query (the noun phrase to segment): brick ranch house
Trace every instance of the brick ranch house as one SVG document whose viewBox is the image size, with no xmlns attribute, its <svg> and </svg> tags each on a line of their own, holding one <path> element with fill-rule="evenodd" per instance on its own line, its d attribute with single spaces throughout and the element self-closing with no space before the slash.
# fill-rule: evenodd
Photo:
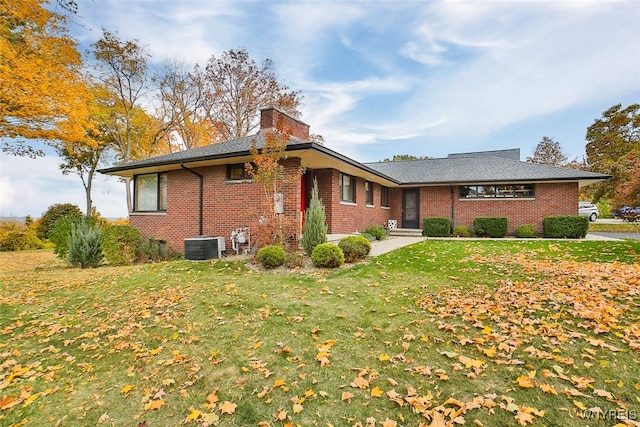
<svg viewBox="0 0 640 427">
<path fill-rule="evenodd" d="M 173 249 L 184 252 L 186 239 L 202 236 L 221 236 L 227 239 L 234 230 L 247 224 L 245 213 L 256 208 L 259 201 L 264 200 L 264 190 L 247 176 L 243 165 L 252 160 L 250 149 L 254 140 L 258 148 L 264 147 L 265 135 L 275 129 L 284 129 L 290 136 L 283 165 L 289 173 L 297 174 L 302 166 L 305 170 L 298 181 L 283 188 L 283 214 L 291 217 L 300 224 L 299 235 L 314 179 L 318 181 L 319 195 L 325 207 L 328 233 L 347 234 L 362 230 L 371 225 L 387 225 L 390 219 L 397 221 L 398 228 L 420 229 L 423 217 L 450 217 L 452 225 L 466 225 L 471 229 L 475 217 L 508 217 L 508 234 L 513 234 L 517 225 L 532 224 L 541 230 L 544 217 L 554 215 L 578 215 L 579 188 L 609 178 L 605 175 L 520 161 L 519 149 L 450 155 L 446 158 L 399 162 L 360 163 L 311 140 L 308 125 L 274 108 L 261 109 L 261 128 L 258 134 L 103 169 L 100 173 L 133 178 L 133 209 L 129 217 L 131 225 L 139 229 L 144 236 L 167 241 Z"/>
</svg>

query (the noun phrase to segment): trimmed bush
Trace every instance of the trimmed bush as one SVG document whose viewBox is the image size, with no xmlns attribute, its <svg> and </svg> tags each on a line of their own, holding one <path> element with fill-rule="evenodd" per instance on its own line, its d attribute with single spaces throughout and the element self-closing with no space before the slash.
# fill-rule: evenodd
<svg viewBox="0 0 640 427">
<path fill-rule="evenodd" d="M 387 230 L 382 226 L 378 225 L 374 225 L 366 228 L 362 233 L 363 234 L 367 234 L 372 236 L 377 240 L 384 240 L 387 236 Z"/>
<path fill-rule="evenodd" d="M 142 246 L 142 237 L 139 231 L 134 227 L 127 225 L 111 225 L 103 230 L 100 237 L 102 249 L 107 263 L 111 265 L 128 265 L 133 263 L 140 258 Z"/>
<path fill-rule="evenodd" d="M 353 235 L 351 236 L 346 236 L 340 240 L 338 246 L 344 254 L 345 262 L 350 263 L 355 262 L 367 256 L 371 249 L 371 245 L 368 239 L 360 235 Z"/>
<path fill-rule="evenodd" d="M 103 255 L 100 242 L 100 228 L 89 221 L 82 221 L 73 225 L 71 229 L 71 233 L 68 242 L 68 262 L 73 266 L 79 266 L 82 268 L 94 268 L 100 266 L 103 260 Z"/>
<path fill-rule="evenodd" d="M 325 212 L 325 208 L 318 196 L 318 191 L 317 180 L 314 179 L 310 203 L 308 208 L 305 213 L 305 220 L 300 241 L 307 255 L 310 255 L 315 247 L 319 244 L 327 242 L 327 229 Z"/>
<path fill-rule="evenodd" d="M 543 219 L 543 235 L 547 238 L 584 238 L 587 233 L 589 225 L 589 217 L 573 216 L 550 216 Z"/>
<path fill-rule="evenodd" d="M 321 268 L 336 268 L 341 266 L 344 262 L 344 254 L 338 246 L 332 243 L 324 243 L 316 246 L 311 255 L 312 264 L 316 267 Z"/>
<path fill-rule="evenodd" d="M 470 237 L 473 235 L 472 234 L 468 226 L 464 225 L 458 225 L 453 228 L 453 236 L 458 237 Z"/>
<path fill-rule="evenodd" d="M 537 230 L 535 226 L 530 224 L 525 224 L 517 227 L 515 231 L 515 237 L 520 238 L 536 238 L 537 236 Z"/>
<path fill-rule="evenodd" d="M 66 216 L 70 216 L 79 220 L 85 217 L 79 207 L 75 205 L 66 203 L 68 204 L 57 204 L 51 205 L 37 222 L 37 234 L 40 239 L 51 239 L 50 232 L 59 218 Z"/>
<path fill-rule="evenodd" d="M 304 259 L 305 259 L 303 254 L 299 252 L 290 252 L 286 254 L 284 264 L 287 268 L 291 269 L 304 267 L 305 263 L 304 264 Z"/>
<path fill-rule="evenodd" d="M 257 259 L 260 264 L 265 268 L 270 269 L 275 268 L 281 266 L 285 263 L 286 253 L 282 246 L 266 246 L 257 251 Z"/>
<path fill-rule="evenodd" d="M 449 237 L 451 228 L 451 223 L 450 218 L 442 217 L 428 217 L 423 219 L 423 235 L 429 237 Z"/>
<path fill-rule="evenodd" d="M 501 238 L 506 236 L 507 230 L 507 218 L 503 217 L 478 217 L 474 219 L 474 230 L 476 235 L 484 237 L 486 236 L 494 238 Z"/>
</svg>

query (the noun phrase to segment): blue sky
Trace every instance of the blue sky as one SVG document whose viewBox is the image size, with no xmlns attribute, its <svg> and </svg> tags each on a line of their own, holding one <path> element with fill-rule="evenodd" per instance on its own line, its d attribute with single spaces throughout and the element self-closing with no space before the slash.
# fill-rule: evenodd
<svg viewBox="0 0 640 427">
<path fill-rule="evenodd" d="M 570 159 L 584 156 L 586 130 L 609 106 L 640 102 L 640 2 L 604 0 L 388 1 L 311 1 L 79 0 L 79 13 L 70 26 L 83 51 L 101 36 L 102 26 L 123 39 L 138 39 L 150 52 L 155 63 L 170 58 L 204 66 L 210 57 L 231 49 L 246 49 L 254 60 L 272 59 L 282 82 L 303 94 L 302 119 L 311 126 L 311 132 L 325 136 L 325 145 L 361 162 L 378 161 L 400 153 L 441 158 L 452 152 L 520 148 L 523 161 L 545 135 L 559 142 Z M 63 177 L 53 155 L 37 160 L 1 156 L 0 161 L 0 215 L 41 215 L 51 204 L 69 202 L 84 207 L 84 192 L 78 176 Z M 124 186 L 112 177 L 98 177 L 93 196 L 98 211 L 105 217 L 126 217 Z"/>
</svg>

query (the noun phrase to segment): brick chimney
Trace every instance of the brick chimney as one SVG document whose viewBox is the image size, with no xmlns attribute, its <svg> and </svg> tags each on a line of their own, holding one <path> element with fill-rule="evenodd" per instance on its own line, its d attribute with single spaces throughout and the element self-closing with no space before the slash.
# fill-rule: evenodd
<svg viewBox="0 0 640 427">
<path fill-rule="evenodd" d="M 310 127 L 305 123 L 274 107 L 268 107 L 260 110 L 261 112 L 261 131 L 277 129 L 303 141 L 310 141 L 309 129 Z"/>
</svg>

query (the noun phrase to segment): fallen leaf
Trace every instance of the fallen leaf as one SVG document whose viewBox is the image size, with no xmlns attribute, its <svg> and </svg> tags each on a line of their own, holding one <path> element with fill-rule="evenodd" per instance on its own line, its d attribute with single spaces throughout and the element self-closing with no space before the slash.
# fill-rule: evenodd
<svg viewBox="0 0 640 427">
<path fill-rule="evenodd" d="M 154 399 L 145 404 L 144 409 L 146 411 L 157 410 L 161 408 L 161 407 L 165 405 L 164 401 L 160 399 Z"/>
<path fill-rule="evenodd" d="M 230 401 L 225 401 L 225 402 L 219 405 L 219 409 L 222 414 L 229 414 L 229 415 L 234 413 L 237 407 L 237 404 L 229 402 Z"/>
</svg>

